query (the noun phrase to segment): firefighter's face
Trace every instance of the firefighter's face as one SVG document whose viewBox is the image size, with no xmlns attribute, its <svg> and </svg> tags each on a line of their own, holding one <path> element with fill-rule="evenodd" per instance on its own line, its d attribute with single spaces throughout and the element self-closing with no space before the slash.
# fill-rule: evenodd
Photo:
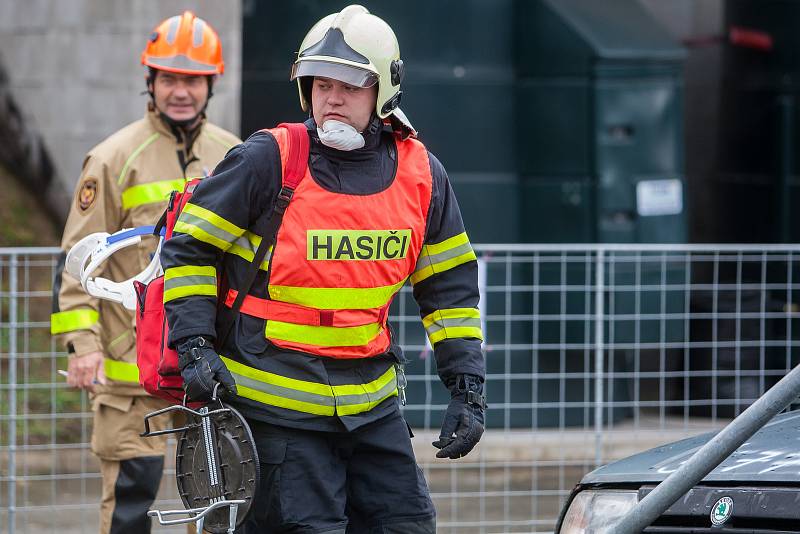
<svg viewBox="0 0 800 534">
<path fill-rule="evenodd" d="M 180 74 L 163 71 L 156 71 L 155 78 L 152 87 L 156 108 L 174 121 L 186 121 L 197 117 L 205 106 L 208 99 L 209 85 L 206 76 Z"/>
<path fill-rule="evenodd" d="M 348 124 L 360 132 L 366 128 L 369 122 L 376 104 L 378 85 L 367 88 L 358 87 L 337 80 L 321 77 L 315 77 L 312 86 L 312 111 L 316 124 L 320 127 L 328 120 L 336 120 Z"/>
</svg>

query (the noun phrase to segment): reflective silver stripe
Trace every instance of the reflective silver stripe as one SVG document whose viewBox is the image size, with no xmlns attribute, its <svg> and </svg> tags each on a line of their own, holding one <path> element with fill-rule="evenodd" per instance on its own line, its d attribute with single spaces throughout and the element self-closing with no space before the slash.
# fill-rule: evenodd
<svg viewBox="0 0 800 534">
<path fill-rule="evenodd" d="M 380 376 L 368 383 L 333 385 L 296 379 L 253 368 L 224 356 L 220 356 L 223 362 L 238 384 L 238 396 L 268 405 L 310 414 L 326 416 L 357 414 L 371 410 L 385 399 L 397 394 L 396 389 L 397 379 L 395 367 L 391 366 Z M 339 399 L 346 399 L 346 403 L 341 403 Z"/>
<path fill-rule="evenodd" d="M 178 221 L 197 227 L 209 234 L 229 244 L 236 242 L 240 238 L 201 218 L 184 211 L 180 215 Z"/>
<path fill-rule="evenodd" d="M 454 248 L 432 255 L 424 255 L 420 257 L 421 263 L 420 267 L 424 267 L 428 265 L 434 265 L 459 256 L 471 252 L 472 248 L 470 243 L 465 243 Z"/>
<path fill-rule="evenodd" d="M 195 18 L 193 29 L 193 47 L 195 48 L 199 47 L 203 44 L 204 36 L 203 32 L 205 24 L 203 20 L 199 18 Z"/>
<path fill-rule="evenodd" d="M 216 277 L 210 276 L 190 275 L 192 276 L 183 276 L 164 280 L 164 288 L 165 290 L 178 287 L 194 285 L 216 285 L 217 281 Z"/>
<path fill-rule="evenodd" d="M 239 237 L 234 241 L 232 242 L 232 246 L 236 246 L 244 250 L 242 251 L 253 253 L 249 258 L 244 257 L 249 261 L 252 261 L 256 250 L 261 238 L 258 236 L 247 231 L 243 235 Z M 256 243 L 252 243 L 250 240 L 250 236 L 256 237 Z M 268 251 L 266 258 L 269 259 L 270 255 Z"/>
<path fill-rule="evenodd" d="M 362 404 L 369 402 L 374 402 L 381 401 L 392 394 L 397 388 L 397 382 L 396 377 L 374 393 L 366 393 L 359 395 L 341 395 L 336 397 L 338 406 L 346 406 Z"/>
<path fill-rule="evenodd" d="M 438 319 L 426 329 L 429 335 L 431 335 L 440 330 L 448 328 L 465 327 L 472 327 L 480 329 L 482 327 L 480 318 L 465 317 L 459 318 L 452 318 Z"/>
<path fill-rule="evenodd" d="M 262 238 L 256 234 L 246 230 L 245 233 L 234 241 L 228 251 L 230 253 L 238 255 L 248 261 L 252 261 Z M 271 259 L 272 249 L 272 245 L 266 253 L 264 261 L 267 262 Z"/>
<path fill-rule="evenodd" d="M 171 45 L 175 42 L 181 19 L 181 16 L 175 16 L 170 18 L 169 27 L 168 32 L 166 37 L 167 43 Z"/>
<path fill-rule="evenodd" d="M 332 396 L 319 395 L 301 391 L 251 379 L 236 373 L 231 372 L 237 384 L 278 397 L 290 399 L 302 402 L 334 408 L 336 404 L 336 398 Z"/>
<path fill-rule="evenodd" d="M 151 57 L 148 61 L 156 67 L 171 68 L 189 70 L 202 74 L 216 74 L 216 66 L 194 61 L 183 55 L 177 55 L 177 56 L 162 58 Z"/>
</svg>

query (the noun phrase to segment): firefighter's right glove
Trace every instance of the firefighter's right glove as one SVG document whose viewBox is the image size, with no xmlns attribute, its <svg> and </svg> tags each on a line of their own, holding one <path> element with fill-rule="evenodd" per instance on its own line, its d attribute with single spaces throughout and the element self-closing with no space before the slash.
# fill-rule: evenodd
<svg viewBox="0 0 800 534">
<path fill-rule="evenodd" d="M 484 431 L 484 413 L 486 406 L 485 398 L 483 394 L 483 380 L 475 375 L 457 375 L 455 382 L 451 388 L 451 399 L 444 416 L 439 440 L 432 443 L 438 450 L 436 458 L 447 458 L 454 459 L 463 457 L 471 451 L 479 441 Z"/>
<path fill-rule="evenodd" d="M 219 356 L 214 349 L 210 341 L 202 337 L 193 337 L 176 346 L 179 357 L 179 366 L 184 384 L 184 389 L 189 400 L 196 401 L 211 400 L 216 384 L 221 384 L 218 392 L 220 396 L 224 395 L 235 396 L 237 392 L 235 381 Z"/>
</svg>

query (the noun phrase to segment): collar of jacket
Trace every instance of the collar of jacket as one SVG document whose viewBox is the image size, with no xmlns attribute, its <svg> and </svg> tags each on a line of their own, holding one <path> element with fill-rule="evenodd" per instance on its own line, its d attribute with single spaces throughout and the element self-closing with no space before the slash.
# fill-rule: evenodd
<svg viewBox="0 0 800 534">
<path fill-rule="evenodd" d="M 310 164 L 313 179 L 321 186 L 334 193 L 365 195 L 377 193 L 389 186 L 394 178 L 396 159 L 391 130 L 376 119 L 363 134 L 365 138 L 365 146 L 357 150 L 347 151 L 337 150 L 323 145 L 318 137 L 316 124 L 312 117 L 305 122 L 312 142 Z"/>
<path fill-rule="evenodd" d="M 153 129 L 163 135 L 169 136 L 172 139 L 177 143 L 182 143 L 184 140 L 177 137 L 171 126 L 162 119 L 160 114 L 156 109 L 152 102 L 148 102 L 147 111 L 146 109 L 145 117 L 148 121 Z M 207 118 L 204 113 L 199 124 L 189 133 L 190 141 L 189 146 L 198 137 L 207 121 Z"/>
</svg>

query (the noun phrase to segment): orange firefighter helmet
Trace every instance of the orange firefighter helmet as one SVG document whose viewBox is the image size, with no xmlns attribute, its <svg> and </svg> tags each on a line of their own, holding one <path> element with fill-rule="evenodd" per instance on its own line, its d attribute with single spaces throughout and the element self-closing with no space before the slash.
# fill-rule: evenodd
<svg viewBox="0 0 800 534">
<path fill-rule="evenodd" d="M 155 69 L 183 74 L 198 75 L 206 75 L 223 74 L 224 64 L 222 57 L 222 49 L 218 33 L 206 22 L 187 9 L 183 14 L 167 18 L 154 29 L 141 56 L 142 64 Z"/>
</svg>

